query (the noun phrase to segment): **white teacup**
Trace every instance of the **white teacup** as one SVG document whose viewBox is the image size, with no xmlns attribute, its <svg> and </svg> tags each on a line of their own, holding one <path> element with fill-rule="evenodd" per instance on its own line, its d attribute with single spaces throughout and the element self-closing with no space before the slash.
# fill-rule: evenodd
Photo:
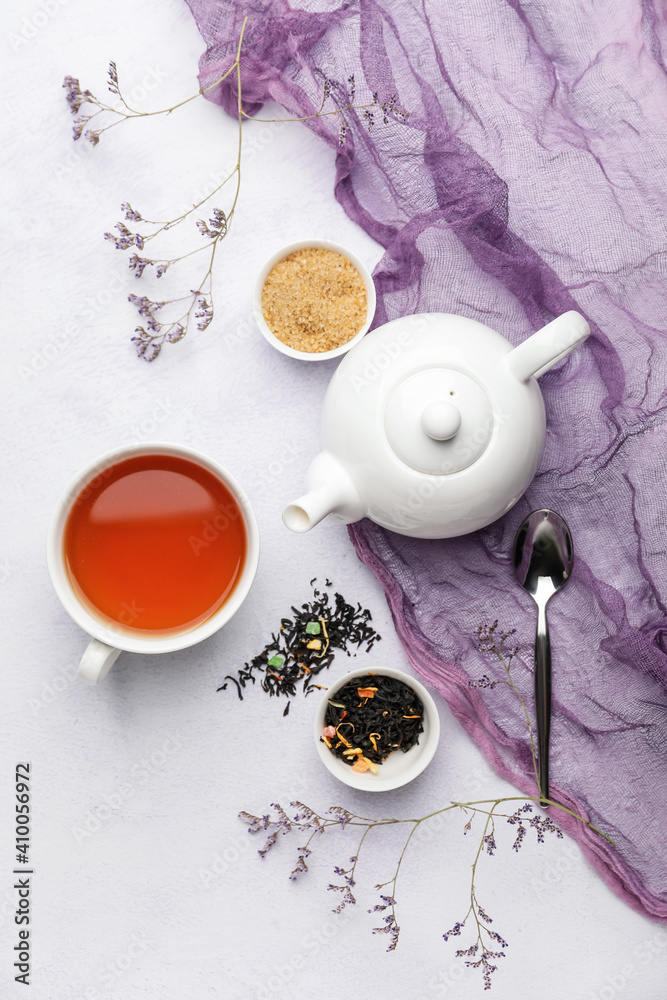
<svg viewBox="0 0 667 1000">
<path fill-rule="evenodd" d="M 207 456 L 185 446 L 166 443 L 147 443 L 125 446 L 107 453 L 83 470 L 70 485 L 58 503 L 50 523 L 47 538 L 47 566 L 56 593 L 67 612 L 92 638 L 83 655 L 79 668 L 79 677 L 91 684 L 97 684 L 105 677 L 121 651 L 155 654 L 176 651 L 193 645 L 209 637 L 230 620 L 248 594 L 256 573 L 259 555 L 259 533 L 255 517 L 247 497 L 237 481 L 223 468 Z M 216 612 L 195 627 L 186 627 L 182 630 L 156 635 L 147 630 L 143 633 L 138 629 L 126 630 L 96 615 L 87 605 L 83 604 L 72 585 L 66 566 L 64 548 L 64 529 L 73 503 L 83 490 L 111 467 L 126 459 L 147 455 L 163 455 L 179 457 L 199 465 L 223 483 L 233 496 L 240 510 L 246 531 L 246 554 L 241 574 L 230 594 Z"/>
</svg>

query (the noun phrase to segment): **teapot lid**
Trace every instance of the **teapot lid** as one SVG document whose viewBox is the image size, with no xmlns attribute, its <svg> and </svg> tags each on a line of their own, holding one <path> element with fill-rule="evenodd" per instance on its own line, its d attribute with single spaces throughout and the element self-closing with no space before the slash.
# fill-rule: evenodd
<svg viewBox="0 0 667 1000">
<path fill-rule="evenodd" d="M 422 369 L 408 376 L 397 384 L 387 399 L 385 414 L 385 431 L 390 446 L 401 461 L 419 472 L 431 475 L 448 475 L 465 469 L 478 459 L 486 448 L 491 437 L 494 424 L 493 408 L 486 393 L 474 379 L 460 371 L 443 367 Z"/>
</svg>

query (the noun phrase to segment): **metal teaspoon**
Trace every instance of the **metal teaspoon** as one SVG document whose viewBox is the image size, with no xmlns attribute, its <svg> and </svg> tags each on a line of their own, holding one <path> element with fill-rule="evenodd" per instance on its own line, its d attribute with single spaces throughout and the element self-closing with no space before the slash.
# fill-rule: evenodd
<svg viewBox="0 0 667 1000">
<path fill-rule="evenodd" d="M 561 516 L 547 508 L 530 513 L 518 529 L 515 539 L 513 559 L 516 578 L 521 586 L 533 597 L 538 607 L 538 614 L 535 647 L 535 694 L 540 792 L 542 801 L 549 798 L 549 743 L 551 712 L 551 653 L 546 611 L 547 602 L 567 581 L 572 571 L 573 559 L 572 538 L 567 525 Z M 545 800 L 539 804 L 546 808 Z"/>
</svg>

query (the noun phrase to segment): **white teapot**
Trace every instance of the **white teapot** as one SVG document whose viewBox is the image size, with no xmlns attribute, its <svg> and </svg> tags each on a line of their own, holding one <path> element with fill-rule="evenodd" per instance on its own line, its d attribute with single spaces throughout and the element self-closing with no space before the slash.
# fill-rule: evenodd
<svg viewBox="0 0 667 1000">
<path fill-rule="evenodd" d="M 536 380 L 585 339 L 590 332 L 586 320 L 574 310 L 563 314 L 515 348 L 498 333 L 476 321 L 452 314 L 422 314 L 393 320 L 367 335 L 348 353 L 334 374 L 326 394 L 323 411 L 323 451 L 314 459 L 306 475 L 309 492 L 284 509 L 283 521 L 290 530 L 304 533 L 330 513 L 337 522 L 350 523 L 366 516 L 386 528 L 404 535 L 425 538 L 446 538 L 472 532 L 498 519 L 519 500 L 534 476 L 544 447 L 546 426 L 543 399 Z"/>
</svg>

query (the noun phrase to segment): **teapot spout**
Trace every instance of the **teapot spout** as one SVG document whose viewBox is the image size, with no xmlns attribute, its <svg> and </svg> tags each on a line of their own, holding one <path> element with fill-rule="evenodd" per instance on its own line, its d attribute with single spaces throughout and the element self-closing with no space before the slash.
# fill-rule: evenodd
<svg viewBox="0 0 667 1000">
<path fill-rule="evenodd" d="M 525 382 L 532 376 L 538 378 L 552 367 L 586 339 L 590 332 L 589 325 L 583 316 L 572 309 L 558 317 L 510 352 L 506 357 L 506 362 L 510 370 L 519 381 Z"/>
<path fill-rule="evenodd" d="M 317 456 L 308 470 L 307 481 L 309 492 L 286 506 L 282 514 L 283 521 L 287 528 L 296 533 L 303 533 L 309 530 L 329 514 L 335 514 L 338 521 L 348 523 L 358 520 L 365 515 L 365 508 L 348 474 L 341 464 L 329 453 L 324 452 Z"/>
</svg>

